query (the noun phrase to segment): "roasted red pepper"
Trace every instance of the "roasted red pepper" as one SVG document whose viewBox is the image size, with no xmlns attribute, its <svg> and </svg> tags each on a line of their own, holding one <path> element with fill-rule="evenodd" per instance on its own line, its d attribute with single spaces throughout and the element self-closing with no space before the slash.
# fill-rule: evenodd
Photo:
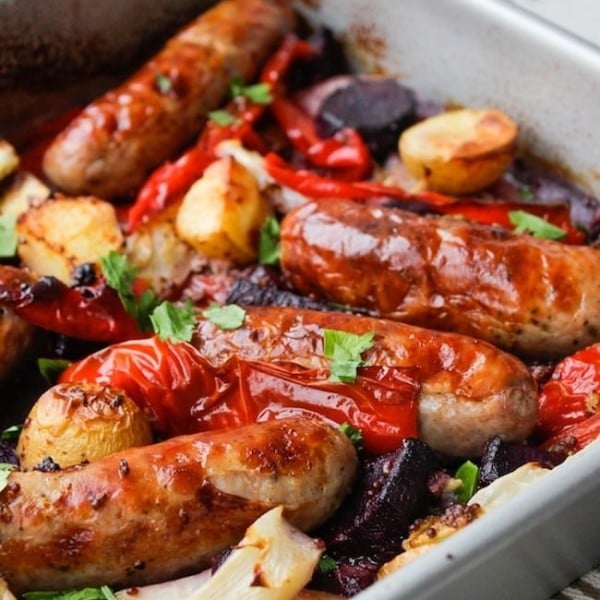
<svg viewBox="0 0 600 600">
<path fill-rule="evenodd" d="M 561 241 L 572 244 L 583 244 L 585 240 L 585 234 L 574 226 L 570 217 L 568 205 L 546 205 L 527 203 L 503 202 L 497 201 L 493 202 L 459 201 L 454 204 L 443 207 L 441 211 L 447 214 L 461 215 L 466 218 L 483 224 L 496 225 L 512 229 L 514 227 L 509 218 L 509 212 L 520 210 L 533 214 L 564 230 L 567 234 Z"/>
<path fill-rule="evenodd" d="M 22 318 L 32 324 L 50 331 L 84 340 L 106 343 L 112 343 L 146 335 L 139 329 L 135 320 L 126 312 L 116 291 L 111 288 L 100 278 L 92 285 L 70 287 L 53 277 L 45 277 L 35 280 L 23 270 L 1 266 L 0 304 L 8 305 Z"/>
<path fill-rule="evenodd" d="M 600 439 L 600 414 L 597 414 L 585 420 L 565 428 L 553 436 L 544 441 L 542 448 L 553 451 L 568 454 L 574 454 L 589 444 Z"/>
<path fill-rule="evenodd" d="M 149 414 L 157 431 L 165 435 L 174 435 L 212 429 L 230 428 L 257 421 L 294 416 L 324 419 L 332 423 L 347 422 L 362 431 L 364 448 L 370 453 L 383 453 L 397 448 L 403 438 L 417 436 L 417 397 L 419 386 L 405 369 L 386 367 L 362 367 L 354 383 L 333 383 L 328 380 L 329 373 L 324 370 L 307 370 L 297 365 L 255 362 L 234 358 L 220 367 L 213 366 L 190 344 L 184 342 L 175 344 L 153 338 L 126 342 L 106 348 L 73 365 L 61 374 L 60 381 L 97 382 L 123 389 Z"/>
<path fill-rule="evenodd" d="M 339 132 L 335 137 L 322 139 L 317 133 L 314 121 L 297 106 L 288 100 L 281 97 L 274 99 L 270 106 L 271 111 L 291 142 L 313 165 L 334 170 L 332 176 L 346 180 L 361 180 L 368 176 L 372 169 L 372 162 L 369 149 L 358 132 L 349 128 Z"/>
<path fill-rule="evenodd" d="M 241 139 L 248 147 L 262 150 L 261 143 L 253 130 L 253 125 L 264 112 L 266 105 L 248 102 L 245 98 L 237 98 L 227 106 L 227 112 L 232 116 L 232 123 L 224 126 L 209 120 L 196 144 L 173 163 L 168 163 L 154 171 L 140 190 L 128 216 L 126 231 L 131 232 L 138 227 L 146 216 L 157 212 L 180 199 L 191 186 L 202 174 L 207 166 L 215 160 L 215 150 L 219 143 L 227 139 Z M 292 63 L 297 59 L 314 55 L 314 50 L 310 45 L 290 34 L 283 41 L 279 48 L 264 66 L 260 78 L 261 82 L 270 84 L 273 95 L 280 88 L 281 80 Z"/>
<path fill-rule="evenodd" d="M 559 363 L 555 368 L 551 378 L 542 388 L 539 399 L 539 413 L 537 429 L 537 435 L 544 440 L 559 433 L 573 425 L 585 421 L 594 415 L 600 412 L 600 342 L 577 352 Z"/>
<path fill-rule="evenodd" d="M 341 181 L 319 175 L 313 172 L 305 170 L 295 170 L 277 154 L 270 153 L 265 156 L 264 162 L 266 170 L 270 176 L 282 185 L 290 188 L 310 198 L 329 198 L 368 199 L 385 197 L 400 200 L 423 202 L 433 206 L 442 206 L 456 202 L 455 198 L 431 192 L 412 194 L 399 187 L 386 185 L 370 181 Z"/>
</svg>

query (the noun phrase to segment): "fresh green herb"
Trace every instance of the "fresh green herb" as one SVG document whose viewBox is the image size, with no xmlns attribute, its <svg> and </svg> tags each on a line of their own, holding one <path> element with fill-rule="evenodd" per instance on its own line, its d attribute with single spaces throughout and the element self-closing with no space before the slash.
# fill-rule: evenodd
<svg viewBox="0 0 600 600">
<path fill-rule="evenodd" d="M 37 358 L 37 364 L 39 371 L 46 381 L 52 386 L 56 382 L 58 377 L 71 363 L 71 361 L 65 359 L 51 358 Z"/>
<path fill-rule="evenodd" d="M 169 302 L 163 302 L 156 307 L 150 316 L 151 323 L 156 334 L 162 339 L 174 342 L 181 341 L 185 341 L 189 342 L 192 338 L 195 322 L 195 313 L 193 305 L 188 298 L 182 307 Z"/>
<path fill-rule="evenodd" d="M 550 223 L 544 219 L 522 210 L 508 212 L 510 222 L 514 225 L 516 233 L 522 233 L 527 231 L 531 233 L 536 237 L 554 240 L 560 240 L 566 235 L 566 231 Z"/>
<path fill-rule="evenodd" d="M 0 432 L 0 441 L 12 441 L 17 440 L 19 436 L 22 429 L 22 425 L 14 425 L 7 428 Z"/>
<path fill-rule="evenodd" d="M 0 258 L 7 258 L 15 256 L 17 248 L 16 218 L 13 216 L 0 216 Z"/>
<path fill-rule="evenodd" d="M 155 83 L 156 87 L 161 94 L 170 94 L 173 90 L 173 83 L 171 79 L 166 75 L 158 72 L 155 76 Z"/>
<path fill-rule="evenodd" d="M 51 591 L 29 592 L 23 594 L 23 598 L 27 600 L 117 600 L 115 595 L 108 586 L 103 586 L 99 588 L 86 588 L 79 590 L 72 590 L 61 592 Z"/>
<path fill-rule="evenodd" d="M 125 309 L 136 321 L 142 331 L 151 331 L 151 325 L 150 316 L 160 302 L 157 295 L 151 290 L 146 290 L 138 297 L 134 294 L 133 287 L 137 271 L 128 261 L 127 257 L 115 251 L 111 251 L 107 256 L 101 258 L 101 268 L 109 286 L 116 290 Z"/>
<path fill-rule="evenodd" d="M 261 228 L 259 242 L 259 263 L 267 265 L 273 265 L 278 263 L 280 258 L 280 225 L 275 217 L 270 216 L 266 219 Z"/>
<path fill-rule="evenodd" d="M 16 465 L 9 463 L 0 463 L 0 492 L 6 487 L 8 483 L 8 479 L 11 472 L 16 469 Z"/>
<path fill-rule="evenodd" d="M 209 119 L 214 122 L 221 127 L 225 127 L 233 124 L 237 122 L 238 120 L 234 115 L 229 112 L 225 110 L 216 110 L 208 113 Z"/>
<path fill-rule="evenodd" d="M 533 192 L 530 188 L 522 186 L 518 188 L 518 195 L 520 200 L 525 201 L 529 201 L 533 200 L 535 196 Z"/>
<path fill-rule="evenodd" d="M 363 438 L 362 432 L 348 423 L 346 421 L 340 425 L 340 429 L 349 439 L 357 448 L 361 447 Z"/>
<path fill-rule="evenodd" d="M 267 83 L 259 83 L 251 85 L 244 85 L 242 79 L 238 78 L 234 78 L 230 86 L 232 98 L 244 97 L 256 104 L 268 104 L 272 102 L 271 86 Z"/>
<path fill-rule="evenodd" d="M 336 569 L 339 564 L 337 560 L 327 554 L 323 554 L 320 558 L 318 564 L 318 569 L 321 573 L 326 574 L 331 572 Z"/>
<path fill-rule="evenodd" d="M 479 467 L 470 461 L 467 461 L 461 465 L 456 472 L 455 477 L 462 482 L 456 493 L 458 502 L 464 504 L 468 502 L 468 501 L 473 495 L 478 482 L 479 474 Z"/>
<path fill-rule="evenodd" d="M 324 329 L 324 355 L 331 360 L 331 368 L 330 381 L 353 382 L 356 378 L 358 367 L 364 364 L 361 354 L 365 351 L 372 347 L 374 334 L 373 332 L 369 332 L 362 335 L 353 334 L 343 331 L 328 329 Z"/>
<path fill-rule="evenodd" d="M 236 329 L 242 326 L 246 315 L 245 310 L 236 304 L 232 304 L 221 306 L 213 302 L 204 312 L 203 310 L 203 315 L 206 319 L 214 324 L 221 329 L 226 330 Z"/>
</svg>

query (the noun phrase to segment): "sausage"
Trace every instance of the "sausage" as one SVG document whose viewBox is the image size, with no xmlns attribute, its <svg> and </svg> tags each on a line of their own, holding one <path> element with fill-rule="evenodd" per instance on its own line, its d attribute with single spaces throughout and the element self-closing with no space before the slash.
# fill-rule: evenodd
<svg viewBox="0 0 600 600">
<path fill-rule="evenodd" d="M 121 86 L 107 93 L 84 109 L 54 141 L 45 153 L 43 167 L 45 174 L 58 188 L 72 195 L 91 194 L 108 199 L 128 195 L 138 188 L 151 170 L 172 156 L 199 132 L 204 114 L 224 100 L 233 77 L 250 80 L 281 36 L 294 26 L 294 16 L 290 3 L 283 0 L 225 0 L 199 17 L 168 42 L 166 46 Z M 163 87 L 157 77 L 166 77 L 167 85 Z"/>
<path fill-rule="evenodd" d="M 216 364 L 222 364 L 232 356 L 253 360 L 286 362 L 293 361 L 309 368 L 328 368 L 328 361 L 323 354 L 323 328 L 341 330 L 360 335 L 374 331 L 374 346 L 363 354 L 366 364 L 404 367 L 414 370 L 414 376 L 420 385 L 419 396 L 419 438 L 431 445 L 434 449 L 452 456 L 474 456 L 480 453 L 486 441 L 496 435 L 508 441 L 522 441 L 530 435 L 537 418 L 537 389 L 528 370 L 517 358 L 485 342 L 457 334 L 423 329 L 397 322 L 336 312 L 322 312 L 292 308 L 271 308 L 258 307 L 247 310 L 244 326 L 236 330 L 222 331 L 209 321 L 199 321 L 192 342 L 204 356 Z"/>
<path fill-rule="evenodd" d="M 303 294 L 314 294 L 333 302 L 365 308 L 385 317 L 436 329 L 453 331 L 483 339 L 525 358 L 551 360 L 565 356 L 600 339 L 600 250 L 591 247 L 571 246 L 449 217 L 426 217 L 389 207 L 378 207 L 341 200 L 328 200 L 321 202 L 312 201 L 291 212 L 284 218 L 281 229 L 281 265 L 292 285 Z"/>
<path fill-rule="evenodd" d="M 225 431 L 178 437 L 156 444 L 112 454 L 91 463 L 53 472 L 11 472 L 7 486 L 0 494 L 0 571 L 16 594 L 28 590 L 57 590 L 106 584 L 121 587 L 141 585 L 168 579 L 204 569 L 215 554 L 242 538 L 245 530 L 257 517 L 276 505 L 284 505 L 287 520 L 304 531 L 321 523 L 335 511 L 351 484 L 358 463 L 354 448 L 342 431 L 308 419 L 290 419 L 250 425 L 235 432 Z"/>
</svg>

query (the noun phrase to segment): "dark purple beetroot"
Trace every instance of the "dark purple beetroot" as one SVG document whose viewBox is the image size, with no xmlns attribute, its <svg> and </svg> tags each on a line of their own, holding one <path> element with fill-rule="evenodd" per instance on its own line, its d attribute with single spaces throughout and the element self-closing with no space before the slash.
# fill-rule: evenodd
<svg viewBox="0 0 600 600">
<path fill-rule="evenodd" d="M 19 465 L 19 458 L 13 443 L 0 440 L 0 463 Z"/>
<path fill-rule="evenodd" d="M 418 440 L 407 439 L 397 451 L 378 457 L 363 458 L 356 487 L 342 507 L 330 521 L 315 534 L 325 542 L 327 555 L 338 561 L 337 567 L 326 573 L 317 573 L 314 582 L 317 587 L 347 596 L 354 595 L 372 583 L 379 567 L 401 551 L 401 543 L 415 519 L 423 514 L 431 498 L 428 485 L 431 476 L 438 467 L 435 455 L 427 445 Z"/>
<path fill-rule="evenodd" d="M 340 87 L 327 96 L 321 104 L 317 115 L 316 122 L 319 134 L 325 137 L 330 137 L 345 127 L 356 129 L 362 134 L 376 160 L 383 160 L 388 154 L 396 149 L 399 135 L 404 129 L 416 121 L 416 106 L 415 95 L 411 90 L 392 78 L 353 77 L 347 85 Z"/>
<path fill-rule="evenodd" d="M 546 468 L 552 468 L 562 462 L 567 457 L 561 454 L 544 450 L 537 447 L 521 444 L 504 442 L 498 437 L 493 437 L 484 448 L 480 465 L 478 489 L 485 487 L 500 477 L 512 472 L 521 466 L 529 462 L 535 462 Z"/>
</svg>

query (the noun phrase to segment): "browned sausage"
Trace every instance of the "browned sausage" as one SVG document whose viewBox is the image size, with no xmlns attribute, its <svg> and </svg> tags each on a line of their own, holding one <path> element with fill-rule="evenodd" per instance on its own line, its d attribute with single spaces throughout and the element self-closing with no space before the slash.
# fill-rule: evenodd
<svg viewBox="0 0 600 600">
<path fill-rule="evenodd" d="M 244 326 L 236 330 L 222 331 L 208 321 L 199 321 L 193 342 L 208 359 L 220 365 L 233 355 L 251 360 L 292 361 L 314 368 L 326 367 L 329 363 L 323 355 L 323 328 L 337 329 L 356 334 L 375 332 L 374 346 L 363 355 L 368 364 L 410 367 L 421 387 L 419 394 L 419 437 L 441 452 L 456 456 L 473 456 L 480 452 L 484 443 L 492 436 L 499 435 L 505 440 L 520 441 L 530 434 L 536 421 L 537 409 L 537 391 L 528 370 L 519 360 L 487 343 L 462 335 L 432 331 L 392 321 L 332 312 L 321 312 L 288 308 L 248 308 Z"/>
<path fill-rule="evenodd" d="M 405 211 L 338 200 L 310 202 L 289 213 L 283 221 L 281 235 L 282 267 L 294 286 L 303 293 L 311 293 L 337 303 L 367 308 L 383 316 L 426 327 L 457 332 L 477 337 L 525 357 L 548 359 L 561 357 L 600 339 L 600 251 L 590 247 L 571 246 L 448 217 L 423 217 Z"/>
<path fill-rule="evenodd" d="M 174 438 L 158 444 L 112 454 L 89 464 L 54 472 L 11 472 L 8 485 L 0 494 L 0 571 L 15 592 L 103 585 L 134 586 L 164 580 L 205 568 L 213 555 L 242 538 L 247 527 L 269 508 L 282 504 L 291 523 L 304 530 L 312 528 L 334 513 L 352 483 L 357 463 L 355 449 L 341 431 L 315 421 L 298 419 L 268 422 L 241 428 L 233 435 L 228 430 Z"/>
<path fill-rule="evenodd" d="M 43 163 L 44 171 L 51 181 L 62 190 L 74 195 L 91 194 L 106 198 L 118 197 L 132 193 L 140 186 L 151 169 L 165 161 L 199 132 L 204 114 L 223 101 L 234 76 L 251 79 L 283 33 L 293 28 L 294 20 L 290 2 L 284 0 L 226 0 L 206 12 L 170 40 L 164 48 L 121 86 L 107 93 L 87 107 L 57 138 L 46 152 Z M 157 80 L 158 75 L 168 78 L 170 89 L 162 92 Z"/>
</svg>

